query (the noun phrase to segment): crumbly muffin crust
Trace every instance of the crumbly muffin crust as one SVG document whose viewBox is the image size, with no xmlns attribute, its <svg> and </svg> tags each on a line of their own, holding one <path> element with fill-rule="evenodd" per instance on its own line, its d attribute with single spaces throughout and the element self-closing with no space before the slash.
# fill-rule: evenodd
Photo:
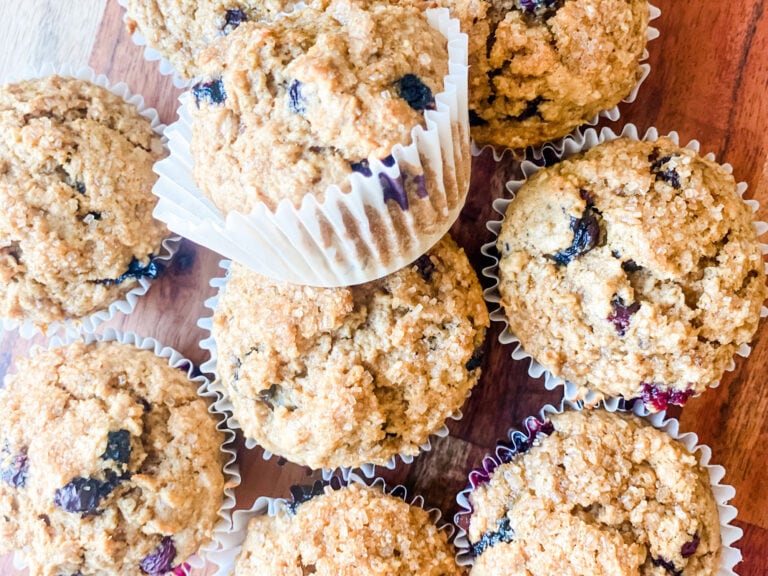
<svg viewBox="0 0 768 576">
<path fill-rule="evenodd" d="M 18 373 L 8 376 L 0 395 L 0 553 L 23 549 L 32 574 L 47 576 L 113 574 L 117 575 L 164 574 L 171 565 L 179 564 L 210 539 L 223 497 L 223 477 L 220 447 L 224 440 L 205 403 L 185 374 L 151 352 L 115 342 L 88 344 L 78 342 L 18 360 Z"/>
<path fill-rule="evenodd" d="M 434 96 L 442 91 L 448 68 L 447 42 L 440 32 L 432 28 L 418 9 L 381 3 L 367 6 L 348 0 L 334 0 L 324 12 L 307 7 L 270 24 L 248 22 L 201 54 L 200 61 L 205 80 L 193 88 L 191 149 L 195 161 L 193 172 L 197 185 L 225 213 L 236 210 L 247 214 L 262 201 L 271 211 L 285 198 L 297 208 L 309 192 L 322 201 L 327 187 L 335 183 L 342 191 L 350 190 L 349 177 L 354 171 L 370 176 L 369 161 L 390 162 L 392 149 L 396 144 L 410 145 L 412 128 L 425 124 L 424 111 L 434 106 Z M 411 174 L 413 181 L 421 177 L 423 189 L 424 175 Z"/>
<path fill-rule="evenodd" d="M 750 210 L 738 195 L 734 178 L 721 166 L 663 138 L 652 144 L 622 138 L 596 147 L 538 172 L 523 185 L 508 208 L 498 240 L 500 291 L 510 328 L 528 352 L 554 374 L 578 385 L 610 396 L 643 397 L 650 409 L 665 409 L 668 402 L 678 404 L 718 382 L 737 349 L 755 334 L 766 293 L 764 265 Z"/>
<path fill-rule="evenodd" d="M 538 439 L 529 451 L 498 467 L 489 481 L 469 494 L 473 510 L 468 535 L 477 553 L 471 576 L 548 576 L 552 574 L 608 576 L 665 576 L 672 574 L 711 576 L 718 571 L 721 543 L 718 512 L 707 473 L 683 444 L 632 414 L 610 413 L 603 410 L 569 411 L 551 417 L 554 433 Z"/>
<path fill-rule="evenodd" d="M 564 136 L 580 125 L 594 118 L 600 111 L 612 108 L 629 93 L 638 80 L 638 63 L 646 46 L 649 9 L 645 0 L 442 0 L 462 22 L 462 29 L 468 33 L 470 45 L 470 119 L 472 136 L 478 143 L 514 148 L 540 144 Z"/>
<path fill-rule="evenodd" d="M 247 437 L 256 439 L 265 449 L 298 463 L 317 468 L 352 467 L 368 462 L 382 464 L 398 453 L 416 455 L 423 444 L 463 402 L 479 378 L 482 348 L 488 317 L 477 277 L 462 250 L 448 236 L 412 265 L 382 279 L 354 287 L 325 289 L 293 285 L 270 280 L 234 263 L 214 315 L 212 332 L 216 343 L 219 375 L 234 405 L 234 413 Z"/>
<path fill-rule="evenodd" d="M 250 522 L 247 537 L 235 567 L 234 576 L 245 576 L 253 574 L 269 574 L 277 576 L 299 576 L 306 574 L 333 576 L 404 576 L 409 575 L 430 576 L 458 576 L 465 573 L 455 562 L 454 551 L 447 541 L 446 534 L 435 527 L 426 511 L 392 496 L 383 494 L 380 489 L 364 487 L 354 483 L 344 488 L 317 496 L 295 508 L 295 513 L 282 509 L 274 516 L 256 517 Z"/>
<path fill-rule="evenodd" d="M 0 296 L 0 316 L 43 324 L 68 318 L 78 318 L 107 307 L 137 285 L 137 277 L 151 273 L 151 255 L 157 255 L 168 229 L 151 216 L 156 199 L 150 191 L 157 177 L 152 171 L 153 163 L 164 155 L 161 138 L 135 107 L 104 88 L 83 80 L 51 76 L 0 86 Z"/>
<path fill-rule="evenodd" d="M 243 22 L 250 21 L 272 20 L 285 11 L 292 9 L 294 2 L 279 0 L 128 0 L 126 5 L 128 30 L 132 34 L 138 30 L 144 36 L 149 46 L 159 51 L 174 67 L 181 78 L 188 79 L 196 75 L 196 57 L 209 44 L 228 34 Z"/>
</svg>

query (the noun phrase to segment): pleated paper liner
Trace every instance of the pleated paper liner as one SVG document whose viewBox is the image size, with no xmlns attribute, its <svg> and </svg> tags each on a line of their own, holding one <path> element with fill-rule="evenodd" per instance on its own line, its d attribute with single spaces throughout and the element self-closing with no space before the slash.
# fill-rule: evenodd
<svg viewBox="0 0 768 576">
<path fill-rule="evenodd" d="M 456 220 L 464 203 L 469 183 L 470 155 L 467 94 L 467 37 L 459 32 L 458 20 L 450 19 L 446 9 L 426 11 L 430 25 L 441 32 L 448 41 L 449 75 L 445 77 L 444 90 L 435 96 L 436 109 L 424 112 L 426 128 L 418 126 L 411 131 L 412 143 L 407 146 L 398 145 L 391 151 L 395 162 L 391 167 L 377 161 L 371 164 L 372 176 L 353 173 L 348 176 L 352 192 L 344 193 L 336 186 L 328 186 L 323 202 L 312 194 L 305 195 L 299 208 L 285 198 L 273 212 L 260 202 L 250 214 L 231 212 L 224 216 L 196 186 L 192 176 L 193 159 L 190 151 L 192 99 L 189 94 L 182 95 L 179 120 L 167 130 L 171 156 L 155 165 L 160 177 L 153 191 L 160 199 L 154 214 L 176 232 L 268 277 L 298 284 L 321 286 L 346 286 L 363 283 L 386 275 L 411 263 L 439 240 Z M 421 183 L 415 193 L 404 181 Z M 394 194 L 402 199 L 396 202 L 384 199 Z"/>
<path fill-rule="evenodd" d="M 191 569 L 203 569 L 208 556 L 221 546 L 215 535 L 226 531 L 230 527 L 231 514 L 235 506 L 235 488 L 242 482 L 236 458 L 236 434 L 226 426 L 227 414 L 220 388 L 204 376 L 196 372 L 194 364 L 174 349 L 163 345 L 153 338 L 143 337 L 131 332 L 121 332 L 110 328 L 99 334 L 68 335 L 51 339 L 49 348 L 54 348 L 72 343 L 79 340 L 89 343 L 101 341 L 106 342 L 114 341 L 133 346 L 139 349 L 152 351 L 156 356 L 166 359 L 170 366 L 184 371 L 191 383 L 197 386 L 198 395 L 210 402 L 208 411 L 217 421 L 216 429 L 224 434 L 225 440 L 220 449 L 222 454 L 224 479 L 224 490 L 221 507 L 218 512 L 219 520 L 214 529 L 214 538 L 206 544 L 202 545 L 196 554 L 182 562 L 172 572 L 178 575 L 189 574 Z M 19 571 L 27 567 L 23 554 L 18 551 L 14 555 L 14 565 Z M 40 351 L 41 347 L 35 347 L 31 354 Z"/>
<path fill-rule="evenodd" d="M 552 142 L 537 146 L 530 146 L 525 149 L 500 148 L 489 144 L 485 145 L 478 145 L 472 140 L 472 157 L 487 153 L 492 154 L 495 162 L 501 162 L 506 153 L 517 159 L 532 158 L 538 162 L 544 158 L 544 149 L 549 148 L 557 153 L 561 152 L 567 139 L 579 136 L 584 129 L 595 126 L 604 119 L 614 122 L 621 118 L 619 104 L 610 109 L 601 111 L 591 120 L 581 127 L 575 129 L 571 134 Z M 638 80 L 630 92 L 621 102 L 627 104 L 634 103 L 641 87 L 650 74 L 651 67 L 648 61 L 650 55 L 646 46 L 640 59 L 638 69 Z M 661 16 L 661 10 L 649 2 L 649 25 L 647 31 L 647 39 L 648 43 L 660 37 L 660 31 L 650 24 Z"/>
<path fill-rule="evenodd" d="M 235 510 L 232 514 L 231 528 L 227 531 L 217 534 L 217 540 L 222 543 L 222 548 L 209 556 L 210 560 L 217 565 L 217 569 L 212 576 L 225 576 L 233 573 L 235 563 L 246 537 L 248 524 L 252 518 L 263 516 L 274 516 L 289 505 L 289 501 L 281 498 L 259 497 L 248 510 Z M 418 495 L 409 498 L 407 489 L 401 485 L 388 489 L 385 481 L 380 477 L 367 481 L 354 473 L 345 479 L 334 477 L 328 481 L 332 489 L 338 489 L 345 485 L 355 483 L 365 486 L 376 487 L 380 489 L 385 493 L 401 499 L 412 506 L 418 507 L 427 511 L 433 524 L 437 526 L 439 531 L 444 531 L 450 541 L 454 534 L 455 528 L 452 524 L 448 523 L 439 524 L 442 514 L 438 508 L 425 508 L 423 497 Z"/>
<path fill-rule="evenodd" d="M 734 568 L 742 559 L 741 553 L 734 545 L 743 535 L 742 530 L 730 523 L 737 517 L 737 508 L 727 503 L 735 497 L 735 488 L 722 483 L 726 470 L 721 466 L 710 463 L 712 454 L 710 447 L 698 443 L 698 436 L 693 432 L 684 433 L 680 431 L 678 420 L 666 417 L 665 411 L 648 415 L 641 402 L 634 402 L 631 408 L 624 403 L 613 405 L 604 404 L 598 408 L 610 411 L 631 412 L 645 419 L 652 425 L 682 443 L 708 472 L 719 515 L 721 539 L 721 564 L 716 576 L 735 576 Z M 473 566 L 474 558 L 467 533 L 467 529 L 473 510 L 468 496 L 474 489 L 487 482 L 497 468 L 503 463 L 513 460 L 518 453 L 517 446 L 532 446 L 541 424 L 549 421 L 552 415 L 562 413 L 566 410 L 577 410 L 588 409 L 581 403 L 577 404 L 564 400 L 559 408 L 549 405 L 544 406 L 537 416 L 527 418 L 520 429 L 513 428 L 509 430 L 506 442 L 498 444 L 494 452 L 485 456 L 480 466 L 468 473 L 468 486 L 455 497 L 461 509 L 453 519 L 458 528 L 455 543 L 459 551 L 457 559 L 461 566 Z"/>
<path fill-rule="evenodd" d="M 212 311 L 210 316 L 198 320 L 198 326 L 208 332 L 209 336 L 200 342 L 200 347 L 211 355 L 209 359 L 201 365 L 201 371 L 211 375 L 217 389 L 222 392 L 222 408 L 229 414 L 228 425 L 233 431 L 242 429 L 235 415 L 232 403 L 229 399 L 221 382 L 217 367 L 217 361 L 218 355 L 215 341 L 212 336 L 213 316 L 218 304 L 219 295 L 226 284 L 230 261 L 222 260 L 219 264 L 226 276 L 214 278 L 210 281 L 210 286 L 217 290 L 217 294 L 205 301 L 205 307 Z M 393 456 L 384 464 L 366 463 L 356 467 L 345 467 L 333 469 L 322 469 L 323 478 L 327 480 L 339 472 L 344 479 L 349 477 L 357 470 L 367 478 L 374 478 L 376 466 L 394 470 L 397 465 L 398 458 L 405 464 L 411 464 L 416 456 L 405 454 L 398 454 Z M 447 425 L 443 423 L 425 442 L 419 446 L 420 453 L 431 451 L 432 447 L 430 438 L 434 437 L 441 438 L 448 436 L 449 432 Z M 243 437 L 246 448 L 253 449 L 260 445 L 253 438 Z M 463 417 L 462 411 L 458 410 L 447 417 L 452 420 L 457 421 Z M 263 460 L 268 460 L 275 456 L 271 451 L 263 450 Z"/>
<path fill-rule="evenodd" d="M 618 398 L 604 398 L 603 395 L 592 390 L 587 391 L 574 384 L 554 375 L 524 350 L 518 338 L 510 331 L 498 288 L 499 280 L 498 272 L 499 258 L 496 243 L 507 208 L 513 200 L 516 193 L 526 180 L 542 168 L 537 163 L 527 160 L 522 162 L 521 167 L 524 176 L 524 180 L 512 180 L 505 185 L 510 197 L 498 199 L 493 202 L 493 210 L 500 215 L 500 219 L 488 222 L 487 227 L 492 234 L 491 240 L 482 246 L 482 253 L 494 262 L 491 266 L 483 268 L 482 274 L 492 282 L 491 286 L 484 291 L 484 296 L 489 305 L 491 321 L 501 322 L 505 326 L 499 336 L 499 343 L 512 346 L 511 356 L 514 360 L 530 360 L 528 374 L 533 378 L 543 378 L 546 390 L 553 390 L 560 386 L 564 387 L 564 397 L 568 400 L 575 401 L 582 400 L 589 404 L 595 404 L 604 400 L 609 408 L 615 409 L 619 402 Z M 619 135 L 608 128 L 602 128 L 599 132 L 591 128 L 563 140 L 560 152 L 553 150 L 548 151 L 560 160 L 590 149 L 601 143 L 611 141 L 621 137 L 652 142 L 657 141 L 660 136 L 656 128 L 651 128 L 642 136 L 635 125 L 627 124 Z M 755 222 L 754 226 L 758 236 L 762 236 L 768 229 L 766 222 Z M 751 353 L 751 347 L 744 343 L 737 351 L 738 355 L 745 358 Z M 758 201 L 751 200 L 743 200 L 753 214 L 759 207 Z M 698 141 L 692 140 L 684 147 L 699 153 L 700 145 Z M 747 184 L 739 181 L 736 189 L 742 198 L 747 190 Z M 675 144 L 680 145 L 679 137 L 676 132 L 671 132 L 668 136 Z M 725 370 L 732 371 L 736 368 L 733 358 Z M 761 310 L 761 317 L 768 317 L 768 309 L 764 305 Z M 768 253 L 768 245 L 759 243 L 763 254 Z M 714 154 L 708 153 L 703 158 L 714 161 Z M 731 174 L 733 168 L 727 164 L 721 164 Z"/>
<path fill-rule="evenodd" d="M 120 313 L 127 315 L 133 312 L 140 297 L 147 293 L 151 285 L 151 280 L 144 277 L 138 279 L 138 286 L 125 293 L 119 300 L 111 303 L 108 307 L 81 318 L 58 321 L 42 325 L 27 320 L 21 321 L 17 319 L 0 318 L 0 329 L 8 331 L 17 329 L 23 338 L 30 339 L 40 333 L 46 336 L 53 336 L 60 334 L 92 333 L 102 324 L 110 320 Z M 75 78 L 93 83 L 107 89 L 136 107 L 140 114 L 149 120 L 152 128 L 158 135 L 163 136 L 163 145 L 168 145 L 164 134 L 165 126 L 160 121 L 157 111 L 146 106 L 143 97 L 138 94 L 133 94 L 124 82 L 113 84 L 103 75 L 97 75 L 94 70 L 88 67 L 75 68 L 67 65 L 58 67 L 48 64 L 38 68 L 26 70 L 20 77 L 11 79 L 9 83 L 55 75 Z M 153 257 L 153 261 L 163 266 L 167 266 L 180 245 L 181 238 L 177 236 L 168 236 L 162 243 L 160 253 Z"/>
</svg>

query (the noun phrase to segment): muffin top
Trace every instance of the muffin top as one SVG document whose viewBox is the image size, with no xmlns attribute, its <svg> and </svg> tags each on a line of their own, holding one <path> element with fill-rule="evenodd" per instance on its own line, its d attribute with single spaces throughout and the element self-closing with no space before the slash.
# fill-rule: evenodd
<svg viewBox="0 0 768 576">
<path fill-rule="evenodd" d="M 127 14 L 126 23 L 131 34 L 138 30 L 144 37 L 150 47 L 160 52 L 172 65 L 181 78 L 188 79 L 197 75 L 196 57 L 205 47 L 219 38 L 228 34 L 244 22 L 275 19 L 282 12 L 292 9 L 294 2 L 289 0 L 127 0 L 126 8 Z"/>
<path fill-rule="evenodd" d="M 119 575 L 162 574 L 188 557 L 211 537 L 223 496 L 223 479 L 220 447 L 224 440 L 205 403 L 185 374 L 151 352 L 114 342 L 89 344 L 78 342 L 18 360 L 18 373 L 8 376 L 0 393 L 0 543 L 0 553 L 23 549 L 32 574 L 48 576 L 110 574 Z"/>
<path fill-rule="evenodd" d="M 156 200 L 151 191 L 157 177 L 152 171 L 153 163 L 164 155 L 161 137 L 154 132 L 149 121 L 135 107 L 104 88 L 83 80 L 51 76 L 0 87 L 0 230 L 0 316 L 43 324 L 58 320 L 81 317 L 104 308 L 138 284 L 137 278 L 158 274 L 151 257 L 160 251 L 162 238 L 168 233 L 165 226 L 151 217 Z"/>
<path fill-rule="evenodd" d="M 537 172 L 520 188 L 507 210 L 497 244 L 500 253 L 499 288 L 511 332 L 520 339 L 527 352 L 558 377 L 609 396 L 642 397 L 651 410 L 663 410 L 668 403 L 683 404 L 687 398 L 718 382 L 737 349 L 755 334 L 766 293 L 764 266 L 751 212 L 739 195 L 733 177 L 721 166 L 663 138 L 655 142 L 640 142 L 621 138 Z"/>
<path fill-rule="evenodd" d="M 370 176 L 369 160 L 391 161 L 392 148 L 397 144 L 410 145 L 412 128 L 425 124 L 424 111 L 435 106 L 434 96 L 441 91 L 448 68 L 447 42 L 440 32 L 430 27 L 423 13 L 412 7 L 375 4 L 365 8 L 350 0 L 334 0 L 324 13 L 307 7 L 271 24 L 247 22 L 202 53 L 200 61 L 205 80 L 193 87 L 191 150 L 195 161 L 193 172 L 196 183 L 221 211 L 249 213 L 261 202 L 273 211 L 284 198 L 297 207 L 309 192 L 322 201 L 327 187 L 334 184 L 344 191 L 350 190 L 349 175 L 354 171 Z"/>
<path fill-rule="evenodd" d="M 472 512 L 468 534 L 475 558 L 471 576 L 548 576 L 552 574 L 588 574 L 596 576 L 666 576 L 670 574 L 712 576 L 720 565 L 720 536 L 719 517 L 708 474 L 683 444 L 632 414 L 607 412 L 603 410 L 572 411 L 550 417 L 554 429 L 548 437 L 540 434 L 530 450 L 499 466 L 488 481 L 470 493 Z"/>
<path fill-rule="evenodd" d="M 246 437 L 255 439 L 267 450 L 295 462 L 317 468 L 354 467 L 368 462 L 382 464 L 398 453 L 415 455 L 423 444 L 463 402 L 479 378 L 482 348 L 488 317 L 477 277 L 462 250 L 448 236 L 412 265 L 382 279 L 357 286 L 340 288 L 314 288 L 272 281 L 234 263 L 214 314 L 212 332 L 216 343 L 218 371 Z"/>
<path fill-rule="evenodd" d="M 539 144 L 564 136 L 578 126 L 594 118 L 600 111 L 612 108 L 629 93 L 638 80 L 638 64 L 646 45 L 649 10 L 646 0 L 440 0 L 462 21 L 462 29 L 468 32 L 470 47 L 470 119 L 472 137 L 479 143 L 513 148 Z"/>
<path fill-rule="evenodd" d="M 259 516 L 250 522 L 246 539 L 233 571 L 235 575 L 269 574 L 279 576 L 314 574 L 318 576 L 410 576 L 459 576 L 465 573 L 455 562 L 453 548 L 448 543 L 446 533 L 437 529 L 426 511 L 387 494 L 376 488 L 368 488 L 355 483 L 335 491 L 329 489 L 308 501 L 279 510 L 275 516 Z"/>
</svg>

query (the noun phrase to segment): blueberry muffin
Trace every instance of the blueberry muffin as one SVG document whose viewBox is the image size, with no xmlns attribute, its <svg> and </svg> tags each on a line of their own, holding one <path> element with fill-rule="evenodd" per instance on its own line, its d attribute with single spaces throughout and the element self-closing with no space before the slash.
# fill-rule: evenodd
<svg viewBox="0 0 768 576">
<path fill-rule="evenodd" d="M 663 138 L 655 142 L 640 142 L 622 138 L 596 147 L 538 172 L 521 187 L 508 209 L 496 244 L 500 253 L 499 290 L 510 329 L 528 352 L 551 372 L 581 387 L 609 396 L 642 397 L 651 410 L 663 410 L 668 403 L 683 404 L 688 397 L 716 384 L 739 347 L 750 341 L 757 328 L 766 291 L 764 265 L 750 210 L 739 196 L 734 178 L 721 166 Z"/>
<path fill-rule="evenodd" d="M 600 111 L 612 108 L 628 95 L 639 79 L 639 62 L 646 46 L 649 9 L 646 0 L 442 0 L 462 22 L 462 29 L 468 33 L 470 46 L 470 120 L 472 137 L 479 143 L 512 148 L 536 145 L 564 136 L 580 125 L 593 119 Z"/>
<path fill-rule="evenodd" d="M 212 334 L 216 344 L 218 373 L 234 406 L 234 414 L 247 437 L 254 439 L 266 449 L 291 461 L 317 468 L 352 467 L 367 463 L 383 464 L 396 454 L 417 455 L 420 446 L 460 407 L 479 378 L 485 330 L 489 322 L 479 283 L 463 251 L 447 236 L 414 264 L 382 279 L 357 286 L 337 288 L 316 288 L 271 281 L 233 262 L 213 319 Z"/>
<path fill-rule="evenodd" d="M 372 175 L 372 166 L 392 166 L 396 160 L 390 155 L 395 144 L 410 145 L 414 127 L 426 125 L 424 112 L 435 107 L 435 95 L 442 91 L 448 68 L 447 41 L 416 8 L 381 3 L 365 7 L 353 1 L 334 0 L 325 12 L 306 7 L 271 24 L 248 22 L 202 53 L 200 59 L 204 80 L 193 87 L 191 151 L 195 161 L 193 172 L 196 183 L 221 211 L 249 213 L 261 203 L 273 211 L 284 200 L 298 208 L 308 193 L 323 202 L 327 186 L 336 185 L 344 192 L 351 190 L 350 174 Z M 420 203 L 438 183 L 436 175 L 416 167 L 401 166 L 399 183 L 384 175 L 380 176 L 382 195 L 394 209 L 411 212 L 418 221 Z"/>
<path fill-rule="evenodd" d="M 235 576 L 266 574 L 277 576 L 312 574 L 319 576 L 459 576 L 465 573 L 455 562 L 453 549 L 447 540 L 446 534 L 435 527 L 427 512 L 400 499 L 383 493 L 380 489 L 353 484 L 335 491 L 329 488 L 300 493 L 301 497 L 272 516 L 260 516 L 251 520 L 243 547 L 238 557 L 234 571 Z"/>
<path fill-rule="evenodd" d="M 291 10 L 294 2 L 287 0 L 127 0 L 126 6 L 127 14 L 126 23 L 131 34 L 138 30 L 145 38 L 149 46 L 158 51 L 171 63 L 181 78 L 188 79 L 196 75 L 195 58 L 208 44 L 229 33 L 245 21 L 273 20 L 283 11 Z"/>
<path fill-rule="evenodd" d="M 33 575 L 161 575 L 182 562 L 210 538 L 222 503 L 224 483 L 220 447 L 224 440 L 207 406 L 185 374 L 151 352 L 114 342 L 89 344 L 79 342 L 18 360 L 18 373 L 7 377 L 0 398 L 0 554 L 22 549 Z"/>
<path fill-rule="evenodd" d="M 160 267 L 152 258 L 159 253 L 166 228 L 151 217 L 156 200 L 151 191 L 156 178 L 151 167 L 164 153 L 161 138 L 136 108 L 108 90 L 84 80 L 51 76 L 0 86 L 0 199 L 4 208 L 0 213 L 0 316 L 42 324 L 85 316 L 109 306 L 138 284 L 138 277 L 156 277 Z"/>
<path fill-rule="evenodd" d="M 472 510 L 468 534 L 475 560 L 470 576 L 548 576 L 552 574 L 587 574 L 595 576 L 666 576 L 672 574 L 711 576 L 718 572 L 721 542 L 718 511 L 707 472 L 684 445 L 634 415 L 597 410 L 569 411 L 551 417 L 550 435 L 539 434 L 529 450 L 495 469 L 489 481 L 469 493 Z"/>
</svg>

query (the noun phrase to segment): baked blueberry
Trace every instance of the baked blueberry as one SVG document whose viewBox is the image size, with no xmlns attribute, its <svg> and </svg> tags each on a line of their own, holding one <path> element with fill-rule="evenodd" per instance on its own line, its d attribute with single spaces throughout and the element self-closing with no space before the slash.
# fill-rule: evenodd
<svg viewBox="0 0 768 576">
<path fill-rule="evenodd" d="M 514 538 L 514 531 L 511 527 L 509 518 L 505 517 L 499 521 L 496 531 L 484 533 L 478 542 L 472 544 L 472 552 L 474 556 L 478 556 L 483 553 L 486 549 L 502 542 L 506 543 L 511 542 Z"/>
<path fill-rule="evenodd" d="M 127 271 L 116 279 L 106 279 L 97 281 L 108 286 L 115 284 L 119 284 L 129 278 L 139 279 L 145 277 L 152 279 L 156 279 L 164 269 L 163 265 L 159 263 L 150 255 L 148 264 L 144 265 L 136 258 L 132 258 Z"/>
<path fill-rule="evenodd" d="M 639 310 L 641 306 L 639 302 L 634 302 L 628 305 L 625 302 L 620 296 L 615 295 L 612 301 L 613 310 L 607 319 L 614 325 L 619 336 L 624 336 L 630 325 L 631 317 Z"/>
<path fill-rule="evenodd" d="M 573 240 L 571 246 L 562 251 L 546 256 L 561 266 L 566 266 L 574 259 L 590 251 L 597 245 L 600 235 L 600 226 L 595 211 L 588 204 L 581 218 L 575 218 L 571 217 L 571 229 L 573 232 Z"/>
<path fill-rule="evenodd" d="M 643 382 L 640 397 L 643 403 L 657 411 L 662 411 L 667 409 L 670 404 L 681 406 L 685 405 L 689 397 L 693 395 L 693 390 L 687 390 L 683 391 L 675 390 L 671 390 L 655 383 L 651 383 Z"/>
<path fill-rule="evenodd" d="M 424 254 L 418 258 L 415 263 L 419 273 L 425 281 L 429 282 L 435 269 L 435 266 L 428 254 Z"/>
<path fill-rule="evenodd" d="M 201 102 L 207 102 L 214 105 L 223 103 L 226 99 L 226 92 L 224 88 L 223 81 L 220 79 L 215 79 L 208 82 L 201 82 L 194 85 L 192 91 L 195 101 L 197 107 L 200 107 Z"/>
<path fill-rule="evenodd" d="M 399 96 L 405 100 L 411 108 L 418 111 L 422 111 L 426 109 L 433 109 L 435 105 L 433 95 L 431 89 L 421 81 L 419 77 L 413 74 L 407 74 L 396 81 L 395 85 Z"/>
<path fill-rule="evenodd" d="M 25 486 L 27 480 L 29 464 L 26 451 L 25 449 L 7 459 L 11 455 L 7 448 L 2 451 L 2 461 L 10 460 L 8 465 L 0 470 L 0 481 L 10 485 L 15 488 L 21 488 Z"/>
<path fill-rule="evenodd" d="M 129 431 L 122 429 L 117 431 L 110 431 L 108 434 L 107 446 L 102 458 L 106 460 L 112 460 L 121 464 L 126 464 L 129 462 L 131 453 L 131 445 L 130 440 L 131 436 Z"/>
<path fill-rule="evenodd" d="M 90 477 L 80 477 L 76 478 L 63 487 L 58 489 L 54 496 L 54 504 L 67 512 L 88 515 L 97 513 L 101 501 L 106 498 L 123 479 L 110 470 L 106 475 L 107 479 L 103 481 Z"/>
<path fill-rule="evenodd" d="M 292 499 L 288 506 L 291 512 L 295 513 L 298 506 L 320 495 L 324 494 L 325 488 L 330 483 L 318 480 L 311 485 L 293 485 L 290 487 L 290 491 Z"/>
<path fill-rule="evenodd" d="M 165 536 L 155 550 L 141 561 L 140 566 L 142 572 L 151 576 L 163 574 L 171 570 L 176 554 L 176 549 L 173 540 L 170 536 Z"/>
<path fill-rule="evenodd" d="M 222 31 L 225 35 L 230 33 L 238 27 L 239 25 L 248 20 L 246 13 L 239 9 L 226 10 L 225 17 L 225 24 Z"/>
</svg>

